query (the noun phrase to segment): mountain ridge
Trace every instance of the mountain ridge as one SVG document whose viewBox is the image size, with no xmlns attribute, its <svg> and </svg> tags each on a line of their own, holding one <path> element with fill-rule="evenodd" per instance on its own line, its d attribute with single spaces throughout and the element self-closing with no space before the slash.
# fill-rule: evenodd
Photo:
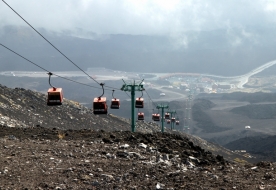
<svg viewBox="0 0 276 190">
<path fill-rule="evenodd" d="M 177 42 L 181 44 L 182 38 L 176 38 L 164 36 L 136 36 L 119 34 L 117 35 L 111 35 L 103 40 L 95 40 L 79 38 L 70 36 L 70 32 L 60 34 L 54 33 L 40 28 L 42 34 L 66 55 L 70 55 L 70 59 L 77 63 L 82 68 L 97 67 L 99 66 L 116 70 L 123 67 L 125 71 L 132 71 L 147 72 L 151 71 L 158 72 L 173 72 L 178 71 L 196 73 L 210 73 L 219 75 L 232 76 L 243 74 L 257 67 L 261 63 L 265 63 L 271 60 L 275 60 L 274 44 L 266 43 L 261 39 L 265 36 L 259 36 L 259 45 L 249 41 L 251 48 L 246 48 L 243 44 L 232 49 L 226 31 L 212 31 L 192 34 L 193 32 L 184 35 L 191 36 L 196 35 L 189 43 L 189 47 L 174 47 Z M 64 70 L 64 66 L 68 70 L 73 70 L 76 68 L 65 59 L 56 51 L 33 31 L 26 27 L 5 26 L 2 30 L 3 31 L 0 39 L 3 44 L 40 65 L 47 66 L 49 70 Z M 25 64 L 24 61 L 18 58 L 6 51 L 1 51 L 0 55 L 4 63 L 0 67 L 3 70 L 27 70 L 31 70 L 34 68 Z M 213 38 L 208 38 L 211 36 L 217 36 L 218 48 L 212 49 L 214 46 Z M 226 46 L 222 49 L 220 46 Z"/>
</svg>

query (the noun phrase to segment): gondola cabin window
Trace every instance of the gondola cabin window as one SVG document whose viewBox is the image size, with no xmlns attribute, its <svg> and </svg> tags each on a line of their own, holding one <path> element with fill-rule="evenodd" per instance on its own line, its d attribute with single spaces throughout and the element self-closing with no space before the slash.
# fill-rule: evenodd
<svg viewBox="0 0 276 190">
<path fill-rule="evenodd" d="M 62 88 L 49 88 L 48 92 L 47 101 L 47 105 L 62 105 L 63 99 L 63 93 Z"/>
</svg>

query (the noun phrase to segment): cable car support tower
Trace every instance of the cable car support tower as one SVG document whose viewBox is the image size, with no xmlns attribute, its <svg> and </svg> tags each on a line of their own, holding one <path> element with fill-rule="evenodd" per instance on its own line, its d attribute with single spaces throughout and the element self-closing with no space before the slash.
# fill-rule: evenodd
<svg viewBox="0 0 276 190">
<path fill-rule="evenodd" d="M 168 111 L 166 112 L 170 114 L 170 118 L 171 120 L 174 116 L 175 118 L 176 111 L 174 110 L 170 110 L 172 111 Z M 175 129 L 174 128 L 174 123 L 176 123 L 171 121 L 170 123 L 171 125 L 171 130 Z"/>
<path fill-rule="evenodd" d="M 139 84 L 135 84 L 135 80 L 134 80 L 133 84 L 126 84 L 124 80 L 122 81 L 125 83 L 122 87 L 121 90 L 123 91 L 127 91 L 131 92 L 131 131 L 134 132 L 135 132 L 135 122 L 136 124 L 135 119 L 135 91 L 141 91 L 145 90 L 142 84 L 142 82 L 145 80 L 143 79 Z"/>
<path fill-rule="evenodd" d="M 162 110 L 161 113 L 161 121 L 162 125 L 161 132 L 164 133 L 164 119 L 165 121 L 164 114 L 164 109 L 168 109 L 170 107 L 167 105 L 160 104 L 162 105 L 157 105 L 156 107 L 157 109 L 161 109 Z"/>
</svg>

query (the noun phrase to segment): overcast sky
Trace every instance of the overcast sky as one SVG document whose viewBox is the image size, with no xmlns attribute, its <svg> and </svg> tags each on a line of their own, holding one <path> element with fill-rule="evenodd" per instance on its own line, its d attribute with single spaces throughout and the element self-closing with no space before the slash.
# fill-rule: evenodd
<svg viewBox="0 0 276 190">
<path fill-rule="evenodd" d="M 147 34 L 170 35 L 192 30 L 200 31 L 204 30 L 223 29 L 230 30 L 234 28 L 239 28 L 246 35 L 250 35 L 247 31 L 247 27 L 254 27 L 276 25 L 276 0 L 180 0 L 57 0 L 5 0 L 11 7 L 36 28 L 45 28 L 54 31 L 64 31 L 69 30 L 76 31 L 80 30 L 94 32 L 98 34 Z M 0 26 L 9 25 L 18 25 L 27 26 L 2 0 L 0 3 Z"/>
</svg>

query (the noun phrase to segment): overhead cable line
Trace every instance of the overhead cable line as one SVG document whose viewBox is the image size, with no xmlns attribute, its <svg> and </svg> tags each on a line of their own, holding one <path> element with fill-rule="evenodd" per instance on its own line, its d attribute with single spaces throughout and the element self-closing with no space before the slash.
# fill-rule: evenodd
<svg viewBox="0 0 276 190">
<path fill-rule="evenodd" d="M 156 108 L 157 106 L 153 101 L 146 90 L 145 91 L 148 96 L 150 100 L 154 105 Z"/>
<path fill-rule="evenodd" d="M 84 73 L 95 82 L 100 85 L 100 83 L 92 77 L 86 72 L 82 69 L 75 63 L 63 53 L 48 40 L 38 31 L 27 21 L 18 13 L 7 3 L 3 0 L 2 1 L 16 14 L 27 24 L 38 34 L 46 41 L 55 49 L 62 55 L 70 62 L 74 65 L 80 70 Z M 110 88 L 120 90 L 120 89 L 108 86 L 105 87 Z"/>
<path fill-rule="evenodd" d="M 89 87 L 98 89 L 102 89 L 103 88 L 93 86 L 88 84 L 82 83 L 68 78 L 64 77 L 61 76 L 51 72 L 37 64 L 31 61 L 18 53 L 9 48 L 1 43 L 0 44 L 2 46 L 13 53 L 20 57 L 36 66 L 45 71 L 48 73 L 52 73 L 55 76 L 69 81 L 82 85 L 87 86 Z M 126 93 L 128 96 L 129 98 L 130 96 L 130 95 Z M 108 89 L 106 89 L 110 91 L 112 90 Z M 114 89 L 116 89 L 115 87 Z"/>
<path fill-rule="evenodd" d="M 8 4 L 3 0 L 2 1 L 15 13 L 27 24 L 37 33 L 46 41 L 54 48 L 69 61 L 73 64 L 80 70 L 93 80 L 98 84 L 100 85 L 101 84 L 97 81 L 82 69 L 70 59 L 56 47 L 48 40 L 39 32 L 29 23 L 18 13 Z"/>
<path fill-rule="evenodd" d="M 44 68 L 33 62 L 23 56 L 12 50 L 6 46 L 1 43 L 0 44 L 0 45 L 7 49 L 8 50 L 22 58 L 27 61 L 38 67 L 43 70 L 47 72 L 48 73 L 52 73 L 53 75 L 69 81 L 73 82 L 86 86 L 94 88 L 100 89 L 102 88 L 93 86 L 83 83 L 78 82 L 68 78 L 64 77 L 61 76 L 53 73 Z"/>
<path fill-rule="evenodd" d="M 127 94 L 130 99 L 131 97 L 125 90 L 126 96 Z"/>
</svg>

